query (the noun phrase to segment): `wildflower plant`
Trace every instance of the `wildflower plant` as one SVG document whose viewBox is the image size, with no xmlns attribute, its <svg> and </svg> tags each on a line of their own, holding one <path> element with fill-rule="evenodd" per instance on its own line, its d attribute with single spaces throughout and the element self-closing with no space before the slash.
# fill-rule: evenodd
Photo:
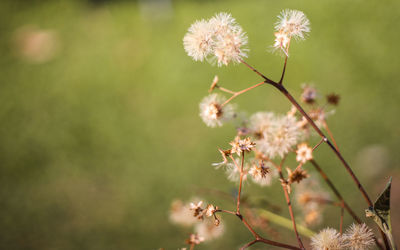
<svg viewBox="0 0 400 250">
<path fill-rule="evenodd" d="M 311 238 L 311 248 L 316 250 L 353 249 L 369 249 L 376 246 L 382 249 L 395 249 L 394 244 L 389 245 L 387 238 L 391 238 L 390 217 L 383 214 L 389 214 L 390 188 L 378 199 L 379 205 L 374 205 L 364 188 L 341 153 L 327 122 L 327 118 L 334 113 L 334 109 L 341 98 L 336 94 L 327 94 L 324 99 L 313 85 L 302 84 L 301 102 L 297 101 L 285 87 L 284 80 L 291 42 L 305 40 L 311 31 L 309 18 L 300 10 L 284 10 L 278 16 L 278 20 L 275 25 L 275 38 L 272 49 L 283 53 L 284 59 L 281 77 L 277 82 L 264 75 L 244 60 L 247 56 L 247 36 L 243 29 L 229 13 L 219 13 L 207 20 L 200 20 L 191 25 L 183 40 L 184 50 L 196 61 L 206 61 L 219 66 L 227 66 L 232 63 L 240 63 L 261 77 L 262 81 L 240 91 L 233 91 L 220 85 L 218 77 L 213 79 L 208 95 L 201 101 L 199 114 L 205 125 L 214 128 L 237 119 L 237 108 L 231 102 L 239 96 L 262 85 L 269 85 L 278 90 L 292 105 L 286 114 L 279 114 L 269 111 L 259 111 L 246 118 L 237 129 L 230 142 L 226 142 L 226 148 L 218 149 L 221 155 L 222 162 L 212 164 L 215 168 L 225 170 L 229 180 L 237 183 L 236 209 L 232 211 L 223 209 L 214 204 L 207 204 L 198 200 L 185 204 L 180 201 L 174 201 L 171 208 L 170 218 L 172 222 L 188 227 L 194 225 L 194 232 L 190 234 L 187 242 L 191 249 L 205 241 L 219 237 L 225 230 L 219 214 L 226 214 L 236 216 L 252 234 L 253 238 L 243 245 L 241 249 L 247 248 L 257 243 L 262 243 L 288 249 L 305 249 L 301 235 Z M 263 217 L 266 211 L 261 212 L 252 206 L 251 201 L 242 199 L 243 182 L 250 179 L 253 184 L 266 188 L 275 181 L 281 185 L 290 216 L 290 220 L 268 211 L 268 219 L 280 222 L 290 222 L 298 247 L 263 236 L 254 228 L 266 229 L 273 237 L 273 231 Z M 369 213 L 379 225 L 380 235 L 375 236 L 373 232 L 355 213 L 334 184 L 314 158 L 317 148 L 325 143 L 339 160 L 356 185 L 369 207 Z M 341 210 L 337 225 L 330 225 L 317 234 L 306 228 L 323 223 L 322 212 L 326 206 L 333 206 Z M 327 184 L 335 198 L 321 188 L 317 179 L 307 166 L 312 166 Z M 343 224 L 344 210 L 352 217 L 355 223 L 344 232 Z M 292 167 L 284 161 L 291 155 L 295 155 L 296 164 Z M 294 212 L 300 210 L 302 226 L 295 222 Z M 313 137 L 319 137 L 318 143 L 312 145 Z"/>
</svg>

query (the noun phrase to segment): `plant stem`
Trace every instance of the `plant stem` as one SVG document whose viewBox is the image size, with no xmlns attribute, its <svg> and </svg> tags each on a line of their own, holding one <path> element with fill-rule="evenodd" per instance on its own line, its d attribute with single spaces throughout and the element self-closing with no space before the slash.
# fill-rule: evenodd
<svg viewBox="0 0 400 250">
<path fill-rule="evenodd" d="M 319 173 L 325 181 L 336 196 L 337 197 L 339 201 L 343 203 L 343 206 L 349 213 L 357 223 L 362 223 L 362 222 L 359 218 L 353 211 L 348 204 L 344 201 L 343 197 L 326 174 L 321 168 L 317 162 L 313 159 L 309 161 L 311 162 L 311 163 Z"/>
<path fill-rule="evenodd" d="M 254 68 L 244 61 L 245 60 L 240 59 L 240 62 L 250 69 L 257 74 L 262 77 L 265 81 L 265 82 L 270 83 L 275 83 L 275 82 L 268 78 L 264 75 L 262 74 Z"/>
<path fill-rule="evenodd" d="M 238 96 L 248 91 L 264 84 L 265 83 L 264 81 L 259 83 L 258 83 L 250 87 L 245 89 L 238 92 L 233 92 L 235 93 L 220 106 L 224 106 L 225 105 Z"/>
<path fill-rule="evenodd" d="M 244 172 L 243 174 L 244 162 L 244 152 L 243 150 L 241 157 L 241 161 L 240 176 L 240 180 L 238 192 L 237 201 L 236 213 L 239 214 L 240 214 L 240 199 L 242 186 L 243 176 Z"/>
<path fill-rule="evenodd" d="M 323 125 L 331 139 L 337 151 L 339 151 L 339 149 L 335 139 L 334 138 L 332 133 L 330 129 L 329 128 L 328 124 L 327 124 L 325 120 L 323 123 Z"/>
<path fill-rule="evenodd" d="M 241 246 L 240 250 L 248 249 L 247 248 L 254 244 L 258 242 L 258 239 L 257 241 L 256 239 L 246 244 L 242 247 Z"/>
<path fill-rule="evenodd" d="M 292 222 L 294 231 L 299 245 L 301 249 L 305 249 L 300 237 L 298 233 L 295 220 L 291 203 L 287 188 L 287 187 L 283 182 L 282 185 L 284 192 L 286 200 L 288 206 L 289 212 Z M 281 169 L 278 169 L 281 180 L 285 180 L 282 173 Z"/>
<path fill-rule="evenodd" d="M 284 63 L 284 67 L 283 68 L 281 77 L 279 81 L 279 84 L 282 84 L 285 74 L 286 70 L 287 62 L 288 58 L 287 53 L 285 59 Z"/>
<path fill-rule="evenodd" d="M 262 242 L 269 245 L 280 247 L 288 249 L 298 250 L 302 250 L 300 248 L 282 243 L 266 239 L 260 236 L 249 224 L 239 212 L 239 214 L 232 211 L 231 211 L 219 209 L 215 211 L 215 213 L 220 212 L 228 213 L 229 214 L 234 215 L 242 221 L 242 222 L 255 238 L 256 239 L 251 242 L 255 241 L 251 245 L 256 243 L 257 242 Z M 250 246 L 246 244 L 246 245 L 241 248 L 242 249 L 244 249 Z"/>
<path fill-rule="evenodd" d="M 340 235 L 342 235 L 343 231 L 343 227 L 344 211 L 344 203 L 342 200 L 341 205 L 342 205 L 340 211 Z"/>
</svg>

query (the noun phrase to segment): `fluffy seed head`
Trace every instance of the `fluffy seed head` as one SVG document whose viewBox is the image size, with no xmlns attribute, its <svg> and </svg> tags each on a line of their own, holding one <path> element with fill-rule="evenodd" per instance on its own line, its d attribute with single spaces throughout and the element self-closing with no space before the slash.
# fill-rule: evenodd
<svg viewBox="0 0 400 250">
<path fill-rule="evenodd" d="M 189 204 L 185 204 L 180 200 L 176 200 L 172 202 L 169 215 L 169 218 L 172 223 L 188 227 L 194 224 L 198 221 L 193 215 L 193 211 L 191 211 L 190 206 Z"/>
<path fill-rule="evenodd" d="M 264 119 L 263 126 L 260 124 L 253 127 L 260 127 L 258 128 L 264 127 L 264 128 L 259 135 L 259 139 L 256 141 L 257 147 L 262 153 L 266 154 L 269 158 L 274 158 L 278 156 L 282 157 L 289 152 L 292 147 L 296 145 L 297 141 L 301 134 L 299 127 L 297 125 L 297 121 L 295 117 L 291 116 L 284 116 L 278 117 L 272 116 L 271 119 Z M 269 115 L 264 118 L 268 118 Z M 262 119 L 258 120 L 262 122 Z"/>
<path fill-rule="evenodd" d="M 202 61 L 209 55 L 213 52 L 214 41 L 213 38 L 213 31 L 211 26 L 209 22 L 204 20 L 194 22 L 188 30 L 188 33 L 183 37 L 184 48 L 188 55 L 196 61 Z"/>
<path fill-rule="evenodd" d="M 344 238 L 346 242 L 346 245 L 349 249 L 354 250 L 364 250 L 371 249 L 374 244 L 374 235 L 372 231 L 367 225 L 363 223 L 364 224 L 352 224 L 350 228 L 347 229 L 345 235 L 344 233 Z"/>
<path fill-rule="evenodd" d="M 336 250 L 343 249 L 344 247 L 344 243 L 342 238 L 338 232 L 334 229 L 330 228 L 326 228 L 321 231 L 316 235 L 312 237 L 312 241 L 311 245 L 313 250 Z"/>
<path fill-rule="evenodd" d="M 278 17 L 279 20 L 276 24 L 275 29 L 278 31 L 282 31 L 286 33 L 289 37 L 294 37 L 300 39 L 304 39 L 306 34 L 310 32 L 310 22 L 306 16 L 302 11 L 294 10 L 283 10 Z"/>
<path fill-rule="evenodd" d="M 204 20 L 196 21 L 189 29 L 183 40 L 185 49 L 188 55 L 192 57 L 196 61 L 202 61 L 206 58 L 209 58 L 211 62 L 217 62 L 218 66 L 227 65 L 231 62 L 240 62 L 243 57 L 247 57 L 245 45 L 247 45 L 248 37 L 241 27 L 229 13 L 218 13 L 208 21 Z"/>
<path fill-rule="evenodd" d="M 239 26 L 235 28 L 231 29 L 224 33 L 218 36 L 215 44 L 214 55 L 217 62 L 218 66 L 227 65 L 231 62 L 239 63 L 243 57 L 247 57 L 246 51 L 248 50 L 242 47 L 247 44 L 248 40 L 247 36 Z"/>
<path fill-rule="evenodd" d="M 200 237 L 204 237 L 202 238 L 206 241 L 212 240 L 221 236 L 224 232 L 224 225 L 222 222 L 217 226 L 210 220 L 205 220 L 202 222 L 197 224 L 195 228 L 195 230 Z"/>
<path fill-rule="evenodd" d="M 226 99 L 224 97 L 217 94 L 212 94 L 205 97 L 201 102 L 199 106 L 200 108 L 200 116 L 204 122 L 207 126 L 212 127 L 222 126 L 224 122 L 225 122 L 233 118 L 234 114 L 234 110 L 233 106 L 229 104 L 222 106 L 222 105 Z"/>
</svg>

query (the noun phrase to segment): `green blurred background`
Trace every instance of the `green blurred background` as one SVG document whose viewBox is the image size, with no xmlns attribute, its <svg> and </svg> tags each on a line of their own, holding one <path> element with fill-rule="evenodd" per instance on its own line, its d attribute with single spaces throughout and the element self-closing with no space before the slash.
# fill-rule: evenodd
<svg viewBox="0 0 400 250">
<path fill-rule="evenodd" d="M 204 187 L 231 193 L 235 185 L 226 180 L 222 171 L 215 171 L 210 164 L 221 159 L 216 147 L 226 147 L 235 134 L 234 125 L 213 129 L 205 127 L 198 115 L 198 103 L 205 95 L 215 74 L 222 85 L 237 91 L 258 81 L 257 75 L 240 65 L 219 68 L 192 61 L 183 50 L 182 39 L 188 27 L 197 19 L 208 18 L 220 11 L 230 12 L 249 35 L 249 63 L 276 80 L 280 75 L 282 57 L 268 53 L 268 48 L 273 42 L 273 26 L 280 11 L 285 8 L 298 9 L 305 12 L 312 24 L 312 32 L 306 41 L 292 45 L 286 80 L 287 88 L 299 97 L 301 83 L 312 83 L 323 93 L 335 92 L 341 94 L 342 102 L 329 122 L 344 155 L 374 200 L 391 174 L 394 178 L 392 200 L 393 222 L 398 244 L 400 235 L 400 180 L 399 163 L 400 51 L 399 47 L 400 1 L 320 1 L 264 1 L 34 1 L 2 0 L 0 4 L 0 171 L 0 249 L 7 249 L 176 249 L 184 246 L 184 241 L 190 231 L 171 224 L 167 219 L 171 201 L 177 197 L 186 200 L 196 195 L 231 210 L 232 204 L 211 193 L 200 192 Z M 325 146 L 321 146 L 316 157 L 326 171 L 336 182 L 348 201 L 363 219 L 364 201 L 336 158 Z M 236 99 L 240 110 L 251 112 L 263 110 L 286 112 L 291 106 L 275 89 L 263 87 Z M 251 239 L 250 235 L 236 219 L 227 217 L 225 235 L 220 239 L 198 247 L 198 249 L 234 249 Z M 280 186 L 276 183 L 273 187 L 263 189 L 248 184 L 243 193 L 264 197 L 281 207 L 281 215 L 288 216 Z M 292 232 L 274 226 L 281 234 L 280 241 L 296 244 Z M 328 210 L 329 215 L 325 215 L 326 223 L 338 227 L 338 210 Z M 271 249 L 257 244 L 253 249 Z M 346 225 L 352 222 L 346 214 Z"/>
</svg>

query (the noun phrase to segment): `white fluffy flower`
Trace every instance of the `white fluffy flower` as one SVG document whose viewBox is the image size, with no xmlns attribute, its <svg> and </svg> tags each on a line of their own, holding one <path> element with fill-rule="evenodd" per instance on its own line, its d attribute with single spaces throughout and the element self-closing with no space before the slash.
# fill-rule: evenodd
<svg viewBox="0 0 400 250">
<path fill-rule="evenodd" d="M 294 10 L 283 10 L 278 17 L 279 21 L 277 22 L 275 27 L 277 31 L 281 31 L 286 33 L 289 37 L 294 37 L 300 39 L 304 39 L 306 34 L 306 33 L 310 32 L 310 21 L 302 11 Z"/>
<path fill-rule="evenodd" d="M 191 211 L 190 206 L 189 204 L 185 204 L 180 200 L 176 200 L 172 202 L 170 211 L 169 215 L 169 219 L 170 219 L 172 223 L 177 224 L 188 227 L 198 222 L 197 218 L 193 216 L 193 211 Z"/>
<path fill-rule="evenodd" d="M 217 61 L 218 66 L 227 65 L 231 62 L 240 62 L 240 59 L 247 56 L 246 51 L 248 50 L 243 47 L 247 44 L 248 39 L 246 34 L 241 27 L 229 13 L 219 13 L 207 21 L 203 20 L 195 22 L 189 29 L 184 38 L 184 46 L 187 54 L 197 61 L 202 61 L 212 55 L 211 61 Z"/>
<path fill-rule="evenodd" d="M 234 114 L 234 110 L 233 105 L 229 104 L 222 106 L 226 99 L 222 96 L 217 94 L 212 94 L 205 97 L 201 102 L 199 106 L 200 108 L 200 116 L 207 126 L 212 127 L 222 126 L 224 121 L 225 122 L 233 118 Z"/>
<path fill-rule="evenodd" d="M 201 237 L 203 237 L 205 241 L 207 241 L 212 240 L 221 236 L 224 232 L 224 225 L 222 222 L 217 226 L 210 220 L 204 220 L 203 222 L 199 223 L 195 226 L 195 230 L 197 234 Z"/>
<path fill-rule="evenodd" d="M 188 30 L 188 33 L 183 37 L 184 48 L 188 55 L 196 61 L 202 61 L 209 55 L 213 52 L 214 41 L 213 38 L 213 30 L 209 22 L 204 20 L 194 22 Z"/>
<path fill-rule="evenodd" d="M 251 126 L 255 132 L 256 136 L 258 139 L 256 142 L 256 146 L 262 153 L 266 154 L 269 158 L 274 158 L 278 156 L 282 157 L 289 152 L 292 147 L 297 144 L 298 139 L 301 135 L 301 131 L 297 125 L 297 121 L 295 117 L 291 116 L 286 116 L 276 117 L 271 113 L 257 113 L 250 118 L 251 122 Z"/>
<path fill-rule="evenodd" d="M 352 224 L 350 228 L 346 230 L 346 232 L 344 235 L 344 240 L 346 241 L 346 245 L 349 249 L 354 250 L 364 250 L 371 249 L 375 242 L 374 241 L 374 235 L 372 231 L 367 225 L 363 223 L 364 224 Z"/>
<path fill-rule="evenodd" d="M 313 250 L 328 250 L 326 249 L 333 250 L 337 250 L 344 249 L 344 243 L 342 238 L 338 232 L 334 229 L 330 228 L 326 228 L 319 232 L 317 235 L 313 236 L 311 240 L 312 240 L 311 245 Z"/>
</svg>

